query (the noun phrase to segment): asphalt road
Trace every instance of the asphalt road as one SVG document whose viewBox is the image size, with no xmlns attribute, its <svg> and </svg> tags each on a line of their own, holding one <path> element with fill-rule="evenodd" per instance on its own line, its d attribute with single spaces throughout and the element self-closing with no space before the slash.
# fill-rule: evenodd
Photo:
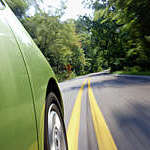
<svg viewBox="0 0 150 150">
<path fill-rule="evenodd" d="M 67 133 L 69 139 L 69 145 L 71 142 L 74 144 L 72 150 L 117 150 L 150 150 L 150 78 L 133 76 L 119 76 L 102 73 L 95 73 L 78 78 L 68 81 L 63 82 L 59 84 L 61 89 L 64 101 L 65 117 L 65 122 Z M 90 97 L 90 87 L 95 98 L 96 103 Z M 96 105 L 98 105 L 99 110 L 98 110 Z M 86 79 L 90 80 L 89 83 Z M 81 98 L 81 104 L 79 103 Z M 109 140 L 112 141 L 109 144 Z M 109 145 L 109 148 L 106 146 Z M 79 91 L 81 92 L 79 95 Z M 76 105 L 76 101 L 78 101 Z M 113 148 L 113 144 L 115 145 Z"/>
</svg>

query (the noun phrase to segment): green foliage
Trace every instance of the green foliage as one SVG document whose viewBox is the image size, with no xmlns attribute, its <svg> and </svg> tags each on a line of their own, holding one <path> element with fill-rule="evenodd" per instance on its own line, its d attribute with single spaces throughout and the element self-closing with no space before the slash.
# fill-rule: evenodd
<svg viewBox="0 0 150 150">
<path fill-rule="evenodd" d="M 87 27 L 86 34 L 88 34 L 90 41 L 88 47 L 88 58 L 91 58 L 93 64 L 91 63 L 93 69 L 92 72 L 98 71 L 99 66 L 103 68 L 103 69 L 107 68 L 111 68 L 112 71 L 118 70 L 122 70 L 125 68 L 130 68 L 134 70 L 141 71 L 136 67 L 142 68 L 142 70 L 150 70 L 150 52 L 149 54 L 150 46 L 150 42 L 149 38 L 150 32 L 150 6 L 148 0 L 115 0 L 117 1 L 111 0 L 101 0 L 103 1 L 98 0 L 94 1 L 90 0 L 85 0 L 86 5 L 94 10 L 94 17 L 92 18 L 86 17 L 81 20 L 84 22 L 88 22 Z M 92 53 L 90 51 L 92 46 Z"/>
<path fill-rule="evenodd" d="M 141 75 L 144 76 L 142 75 L 146 76 L 150 76 L 150 71 L 141 72 L 137 72 L 125 71 L 116 71 L 112 73 L 115 74 L 121 74 L 125 75 L 123 74 L 132 75 Z"/>
<path fill-rule="evenodd" d="M 18 18 L 22 18 L 25 14 L 26 10 L 27 10 L 28 6 L 27 2 L 23 0 L 6 0 L 7 3 L 12 10 Z"/>
<path fill-rule="evenodd" d="M 149 69 L 150 62 L 149 57 L 150 59 L 149 49 L 150 51 L 150 43 L 148 39 L 150 32 L 150 8 L 149 1 L 147 0 L 142 0 L 144 1 L 138 0 L 124 0 L 126 1 L 120 0 L 114 1 L 110 0 L 110 6 L 108 7 L 113 7 L 115 8 L 113 14 L 113 15 L 116 14 L 118 15 L 118 18 L 116 18 L 116 22 L 120 21 L 118 22 L 121 24 L 123 24 L 123 30 L 128 32 L 128 38 L 130 41 L 129 45 L 128 46 L 128 50 L 127 54 L 128 60 L 129 61 L 134 63 L 134 65 L 138 65 L 142 67 L 144 70 L 148 70 Z"/>
<path fill-rule="evenodd" d="M 81 75 L 93 72 L 101 71 L 109 68 L 113 71 L 120 70 L 124 70 L 127 72 L 131 72 L 138 73 L 138 72 L 150 70 L 150 13 L 150 9 L 149 0 L 94 0 L 84 0 L 84 3 L 88 8 L 93 9 L 94 12 L 93 17 L 84 16 L 80 17 L 76 20 L 69 20 L 62 22 L 60 17 L 63 15 L 65 8 L 65 4 L 63 1 L 61 8 L 53 12 L 51 11 L 45 12 L 45 9 L 41 10 L 36 0 L 28 1 L 30 0 L 6 0 L 12 9 L 21 21 L 51 65 L 58 78 L 60 81 L 73 78 L 77 75 Z M 36 6 L 36 10 L 34 16 L 28 17 L 26 15 L 27 10 L 32 6 Z M 67 65 L 71 66 L 71 71 L 67 69 Z"/>
<path fill-rule="evenodd" d="M 41 15 L 37 14 L 36 15 L 29 18 L 24 18 L 26 19 L 22 21 L 25 27 L 29 32 L 33 39 L 36 43 L 51 65 L 54 71 L 57 75 L 60 80 L 66 78 L 66 79 L 70 77 L 70 72 L 67 72 L 66 67 L 69 63 L 71 65 L 72 69 L 75 73 L 75 74 L 79 75 L 83 72 L 85 63 L 85 58 L 84 53 L 80 46 L 79 38 L 75 32 L 75 28 L 74 21 L 70 20 L 66 22 L 60 22 L 60 21 L 59 17 L 55 16 L 49 16 L 46 14 Z M 59 76 L 61 75 L 62 77 Z"/>
</svg>

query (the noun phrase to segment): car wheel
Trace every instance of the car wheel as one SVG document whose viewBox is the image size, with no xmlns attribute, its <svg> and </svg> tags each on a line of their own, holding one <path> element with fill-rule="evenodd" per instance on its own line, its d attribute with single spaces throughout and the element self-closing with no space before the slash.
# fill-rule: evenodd
<svg viewBox="0 0 150 150">
<path fill-rule="evenodd" d="M 45 133 L 44 131 L 45 137 L 44 135 L 45 148 L 43 149 L 48 150 L 68 150 L 67 141 L 66 132 L 64 123 L 61 111 L 61 108 L 59 104 L 58 100 L 56 96 L 53 92 L 49 93 L 49 94 L 47 98 L 45 109 Z"/>
</svg>

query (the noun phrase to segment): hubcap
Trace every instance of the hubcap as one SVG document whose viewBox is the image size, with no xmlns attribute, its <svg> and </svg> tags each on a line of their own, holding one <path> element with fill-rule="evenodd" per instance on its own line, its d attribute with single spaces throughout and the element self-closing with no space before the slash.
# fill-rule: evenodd
<svg viewBox="0 0 150 150">
<path fill-rule="evenodd" d="M 66 150 L 66 145 L 64 132 L 63 127 L 61 123 L 60 119 L 56 111 L 55 112 L 52 108 L 54 104 L 49 108 L 48 115 L 48 134 L 49 146 L 50 150 Z"/>
</svg>

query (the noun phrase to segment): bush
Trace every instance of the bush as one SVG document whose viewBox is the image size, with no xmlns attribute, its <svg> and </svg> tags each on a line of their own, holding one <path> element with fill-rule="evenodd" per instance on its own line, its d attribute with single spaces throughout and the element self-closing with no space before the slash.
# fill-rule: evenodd
<svg viewBox="0 0 150 150">
<path fill-rule="evenodd" d="M 75 72 L 71 72 L 69 75 L 68 79 L 67 77 L 68 80 L 71 79 L 75 78 L 76 76 Z"/>
<path fill-rule="evenodd" d="M 142 70 L 140 66 L 133 66 L 135 67 L 131 67 L 130 70 L 132 72 L 140 72 Z"/>
<path fill-rule="evenodd" d="M 139 66 L 135 66 L 131 67 L 124 67 L 124 71 L 134 72 L 138 72 L 142 71 L 142 68 Z"/>
<path fill-rule="evenodd" d="M 76 77 L 76 76 L 75 72 L 69 72 L 71 73 L 65 72 L 64 72 L 60 74 L 56 74 L 56 76 L 58 80 L 58 82 L 62 82 L 63 81 L 72 79 Z"/>
</svg>

